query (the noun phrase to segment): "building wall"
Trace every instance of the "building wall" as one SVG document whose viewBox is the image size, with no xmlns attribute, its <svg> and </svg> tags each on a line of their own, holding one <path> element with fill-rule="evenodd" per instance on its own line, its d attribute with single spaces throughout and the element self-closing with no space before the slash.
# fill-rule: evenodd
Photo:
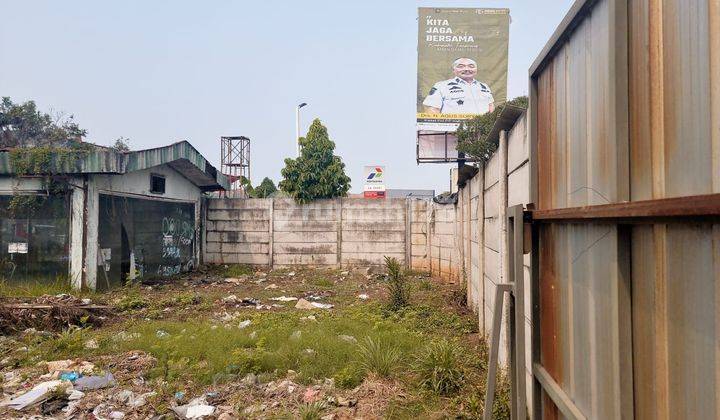
<svg viewBox="0 0 720 420">
<path fill-rule="evenodd" d="M 81 176 L 71 177 L 69 181 L 71 187 L 70 198 L 70 223 L 69 276 L 73 285 L 77 287 L 85 286 L 92 289 L 96 289 L 98 273 L 98 231 L 100 194 L 130 197 L 151 200 L 160 200 L 166 202 L 190 203 L 195 205 L 195 247 L 194 251 L 195 263 L 199 262 L 202 193 L 197 187 L 168 165 L 161 165 L 153 168 L 132 172 L 122 175 L 90 174 L 85 177 Z M 38 192 L 42 187 L 39 179 L 0 177 L 0 194 L 10 195 L 15 192 L 28 193 Z M 166 192 L 161 195 L 150 193 L 150 173 L 163 175 L 166 179 Z"/>
</svg>

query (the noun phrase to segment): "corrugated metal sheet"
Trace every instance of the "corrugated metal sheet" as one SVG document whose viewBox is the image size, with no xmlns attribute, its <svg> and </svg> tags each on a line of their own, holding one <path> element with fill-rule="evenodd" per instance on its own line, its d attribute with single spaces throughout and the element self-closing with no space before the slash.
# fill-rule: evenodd
<svg viewBox="0 0 720 420">
<path fill-rule="evenodd" d="M 63 173 L 102 173 L 119 174 L 146 169 L 151 167 L 178 161 L 184 161 L 189 163 L 193 166 L 184 165 L 176 165 L 176 169 L 183 173 L 183 168 L 192 168 L 186 174 L 188 178 L 198 186 L 210 189 L 214 186 L 229 189 L 229 183 L 226 176 L 220 173 L 187 141 L 182 141 L 168 146 L 144 150 L 122 153 L 106 147 L 94 147 L 85 158 L 79 161 L 75 167 L 67 166 L 61 169 Z M 0 175 L 13 175 L 14 171 L 11 163 L 10 152 L 0 152 Z"/>
<path fill-rule="evenodd" d="M 716 0 L 604 0 L 577 2 L 565 28 L 533 66 L 535 117 L 537 207 L 542 210 L 715 193 L 720 192 L 720 3 Z M 540 265 L 538 274 L 540 305 L 540 361 L 587 418 L 614 418 L 631 415 L 640 418 L 720 418 L 720 224 L 686 221 L 628 226 L 594 223 L 545 225 L 540 228 Z M 560 415 L 548 397 L 544 396 L 544 417 L 554 418 Z M 616 57 L 627 35 L 627 65 Z M 624 94 L 627 106 L 626 116 L 622 107 Z M 628 25 L 623 24 L 622 14 L 627 13 Z"/>
</svg>

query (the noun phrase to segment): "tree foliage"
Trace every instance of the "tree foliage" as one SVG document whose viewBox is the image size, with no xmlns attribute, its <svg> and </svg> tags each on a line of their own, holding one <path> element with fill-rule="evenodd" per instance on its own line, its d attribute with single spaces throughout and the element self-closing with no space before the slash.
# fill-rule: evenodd
<svg viewBox="0 0 720 420">
<path fill-rule="evenodd" d="M 25 212 L 30 215 L 41 208 L 48 196 L 66 193 L 69 187 L 64 171 L 73 170 L 89 152 L 92 146 L 80 140 L 87 133 L 74 122 L 73 117 L 60 113 L 53 116 L 39 111 L 32 100 L 18 105 L 6 96 L 0 102 L 0 148 L 10 148 L 10 163 L 16 176 L 39 176 L 45 195 L 24 195 L 14 189 L 14 195 L 9 204 L 8 209 L 13 216 Z"/>
<path fill-rule="evenodd" d="M 0 147 L 11 148 L 18 147 L 55 146 L 64 146 L 71 142 L 78 141 L 87 134 L 86 130 L 79 127 L 72 115 L 67 116 L 61 112 L 54 115 L 38 111 L 35 101 L 30 101 L 20 104 L 16 104 L 8 97 L 3 97 L 0 103 Z"/>
<path fill-rule="evenodd" d="M 330 140 L 326 129 L 322 124 L 319 119 L 315 119 L 309 129 L 307 136 L 299 138 L 302 149 L 300 157 L 296 159 L 289 158 L 285 160 L 285 167 L 281 172 L 283 179 L 279 184 L 280 189 L 300 203 L 305 203 L 316 199 L 331 198 L 345 196 L 350 188 L 350 178 L 346 175 L 344 170 L 345 166 L 340 157 L 334 154 L 335 143 Z"/>
<path fill-rule="evenodd" d="M 118 138 L 117 138 L 114 143 L 112 147 L 114 149 L 120 152 L 130 152 L 129 139 L 122 136 Z"/>
<path fill-rule="evenodd" d="M 273 181 L 266 176 L 262 181 L 259 186 L 255 187 L 250 194 L 251 197 L 256 198 L 267 198 L 277 191 L 277 188 Z"/>
<path fill-rule="evenodd" d="M 492 140 L 487 137 L 490 133 L 495 122 L 506 105 L 518 107 L 527 109 L 528 103 L 528 99 L 526 95 L 512 99 L 504 104 L 498 106 L 491 112 L 477 116 L 462 123 L 456 132 L 458 139 L 458 143 L 457 150 L 482 161 L 487 162 L 496 150 L 499 145 L 496 139 Z"/>
</svg>

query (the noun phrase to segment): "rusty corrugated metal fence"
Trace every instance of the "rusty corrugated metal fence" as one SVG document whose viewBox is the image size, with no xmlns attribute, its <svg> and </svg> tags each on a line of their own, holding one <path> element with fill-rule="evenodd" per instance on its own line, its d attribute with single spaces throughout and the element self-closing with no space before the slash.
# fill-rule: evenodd
<svg viewBox="0 0 720 420">
<path fill-rule="evenodd" d="M 720 0 L 583 0 L 576 3 L 530 70 L 531 199 L 536 207 L 526 215 L 533 220 L 533 354 L 534 396 L 530 414 L 536 418 L 720 418 L 720 145 Z"/>
</svg>

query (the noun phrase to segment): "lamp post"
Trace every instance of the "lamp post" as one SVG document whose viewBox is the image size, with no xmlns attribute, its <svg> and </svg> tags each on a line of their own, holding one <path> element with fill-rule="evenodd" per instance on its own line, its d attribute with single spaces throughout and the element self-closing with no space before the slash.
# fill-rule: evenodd
<svg viewBox="0 0 720 420">
<path fill-rule="evenodd" d="M 296 108 L 296 135 L 295 139 L 297 150 L 297 156 L 299 159 L 300 153 L 300 144 L 299 140 L 300 136 L 300 109 L 308 104 L 303 102 L 299 104 Z"/>
</svg>

